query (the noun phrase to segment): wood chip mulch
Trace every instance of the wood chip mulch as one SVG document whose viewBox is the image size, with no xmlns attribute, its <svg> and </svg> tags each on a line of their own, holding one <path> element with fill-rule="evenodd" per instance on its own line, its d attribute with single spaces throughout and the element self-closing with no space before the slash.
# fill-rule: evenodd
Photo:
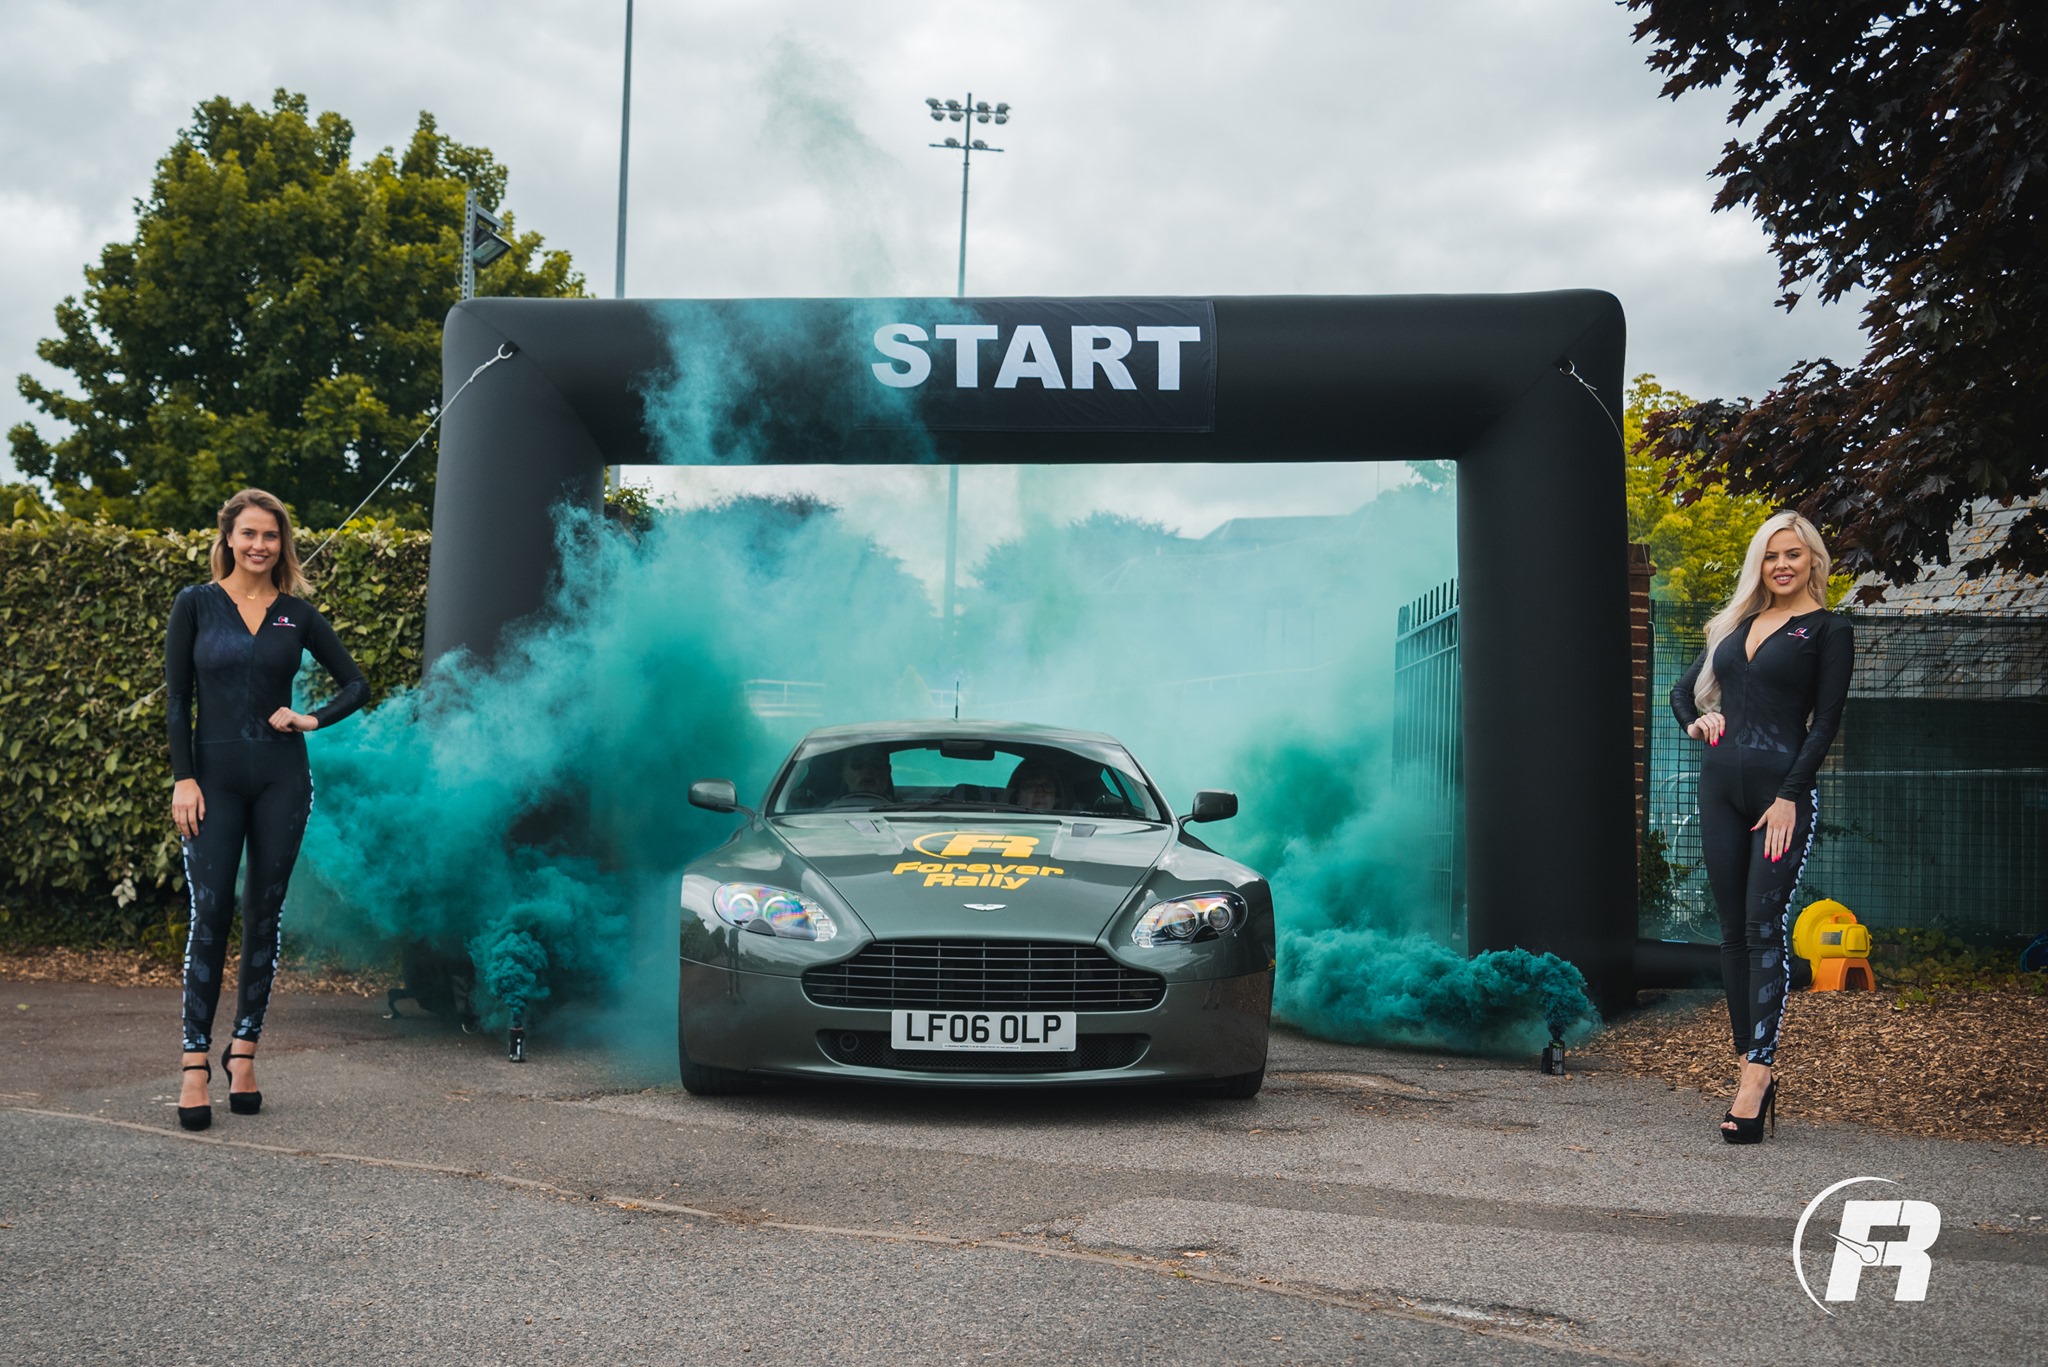
<svg viewBox="0 0 2048 1367">
<path fill-rule="evenodd" d="M 132 987 L 180 987 L 182 966 L 134 951 L 40 948 L 35 950 L 0 953 L 0 980 L 45 982 L 56 981 Z M 287 958 L 274 985 L 281 992 L 337 993 L 380 998 L 396 977 L 357 972 L 330 965 L 296 963 Z M 230 956 L 224 977 L 223 995 L 232 994 L 237 974 L 237 960 Z"/>
<path fill-rule="evenodd" d="M 1935 1004 L 1896 1005 L 1896 991 L 1796 993 L 1788 1006 L 1779 1048 L 1780 1114 L 1792 1119 L 1859 1122 L 1891 1133 L 2048 1145 L 2048 996 L 2008 991 L 1943 994 Z M 1717 993 L 1709 1001 L 1653 1004 L 1621 1020 L 1584 1046 L 1613 1066 L 1720 1098 L 1732 1098 L 1738 1063 L 1729 1039 L 1726 1007 Z"/>
</svg>

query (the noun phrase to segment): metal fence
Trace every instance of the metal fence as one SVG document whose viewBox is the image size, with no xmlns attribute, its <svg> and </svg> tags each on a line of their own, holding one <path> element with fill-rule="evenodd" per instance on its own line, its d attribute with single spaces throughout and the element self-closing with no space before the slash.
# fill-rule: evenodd
<svg viewBox="0 0 2048 1367">
<path fill-rule="evenodd" d="M 2048 921 L 2048 617 L 1853 616 L 1858 657 L 1842 728 L 1819 778 L 1820 821 L 1798 900 L 1833 897 L 1874 927 L 1939 926 L 1968 932 L 2035 933 Z M 1646 837 L 1670 865 L 1671 878 L 1645 898 L 1642 933 L 1658 938 L 1717 939 L 1718 924 L 1701 866 L 1696 797 L 1700 748 L 1677 727 L 1665 700 L 1677 678 L 1698 654 L 1710 608 L 1653 604 L 1652 719 Z"/>
<path fill-rule="evenodd" d="M 1443 942 L 1462 948 L 1465 942 L 1464 832 L 1458 582 L 1449 581 L 1399 610 L 1395 643 L 1395 721 L 1392 750 L 1396 783 L 1430 813 L 1424 856 L 1429 876 L 1429 901 L 1435 933 Z"/>
<path fill-rule="evenodd" d="M 1835 898 L 1873 927 L 1942 927 L 1969 933 L 2032 934 L 2048 927 L 2048 617 L 1889 616 L 1853 616 L 1858 658 L 1842 729 L 1819 776 L 1820 822 L 1798 899 Z M 1464 922 L 1462 761 L 1457 584 L 1452 581 L 1399 610 L 1395 642 L 1395 769 L 1397 781 L 1434 813 L 1428 843 L 1432 912 L 1448 941 L 1462 942 Z M 1640 933 L 1654 939 L 1718 940 L 1718 921 L 1702 867 L 1697 821 L 1698 744 L 1685 736 L 1667 707 L 1670 688 L 1699 651 L 1708 607 L 1653 603 L 1643 900 Z"/>
</svg>

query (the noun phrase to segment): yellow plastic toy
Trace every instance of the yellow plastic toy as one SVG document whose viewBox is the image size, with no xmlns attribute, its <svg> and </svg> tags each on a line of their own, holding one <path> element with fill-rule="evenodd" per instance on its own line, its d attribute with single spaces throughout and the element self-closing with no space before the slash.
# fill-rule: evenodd
<svg viewBox="0 0 2048 1367">
<path fill-rule="evenodd" d="M 1812 991 L 1874 990 L 1874 977 L 1868 961 L 1871 941 L 1868 929 L 1858 923 L 1852 910 L 1832 899 L 1821 899 L 1802 910 L 1795 923 L 1792 938 L 1794 952 L 1810 962 L 1813 972 Z"/>
</svg>

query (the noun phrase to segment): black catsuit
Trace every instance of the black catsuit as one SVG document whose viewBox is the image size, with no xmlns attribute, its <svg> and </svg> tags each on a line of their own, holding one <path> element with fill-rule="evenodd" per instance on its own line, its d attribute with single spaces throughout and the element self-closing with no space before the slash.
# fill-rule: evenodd
<svg viewBox="0 0 2048 1367">
<path fill-rule="evenodd" d="M 183 1046 L 187 1052 L 208 1052 L 235 901 L 236 876 L 246 844 L 248 868 L 244 885 L 242 955 L 233 1038 L 260 1039 L 280 942 L 282 904 L 312 805 L 312 784 L 303 734 L 274 730 L 267 720 L 279 707 L 289 707 L 303 651 L 310 651 L 338 685 L 335 696 L 312 714 L 324 728 L 358 710 L 368 698 L 368 684 L 328 623 L 305 600 L 280 592 L 252 633 L 225 588 L 212 583 L 185 589 L 174 600 L 167 633 L 166 668 L 170 746 L 174 780 L 197 778 L 205 806 L 197 835 L 182 842 L 192 917 L 184 961 Z M 191 716 L 196 685 L 198 709 L 196 734 Z"/>
<path fill-rule="evenodd" d="M 1854 662 L 1850 623 L 1823 608 L 1792 617 L 1765 637 L 1751 659 L 1745 652 L 1753 617 L 1744 620 L 1719 643 L 1713 659 L 1725 728 L 1717 744 L 1704 746 L 1698 792 L 1703 855 L 1720 918 L 1722 971 L 1735 1048 L 1751 1062 L 1774 1065 L 1784 1003 L 1790 986 L 1790 925 L 1793 897 L 1811 846 L 1817 814 L 1817 771 L 1838 729 Z M 1796 818 L 1788 849 L 1776 863 L 1765 857 L 1766 828 L 1753 828 L 1778 797 L 1795 803 Z M 1700 715 L 1693 692 L 1705 657 L 1702 653 L 1673 687 L 1670 704 L 1681 725 L 1690 726 Z"/>
</svg>

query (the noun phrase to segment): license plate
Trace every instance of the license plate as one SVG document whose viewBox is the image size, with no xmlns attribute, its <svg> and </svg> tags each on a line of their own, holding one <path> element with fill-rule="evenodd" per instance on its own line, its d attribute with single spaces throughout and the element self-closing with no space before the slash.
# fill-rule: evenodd
<svg viewBox="0 0 2048 1367">
<path fill-rule="evenodd" d="M 892 1013 L 891 1047 L 902 1050 L 1073 1052 L 1077 1046 L 1077 1015 L 1071 1012 L 962 1012 L 931 1010 L 897 1010 Z"/>
</svg>

